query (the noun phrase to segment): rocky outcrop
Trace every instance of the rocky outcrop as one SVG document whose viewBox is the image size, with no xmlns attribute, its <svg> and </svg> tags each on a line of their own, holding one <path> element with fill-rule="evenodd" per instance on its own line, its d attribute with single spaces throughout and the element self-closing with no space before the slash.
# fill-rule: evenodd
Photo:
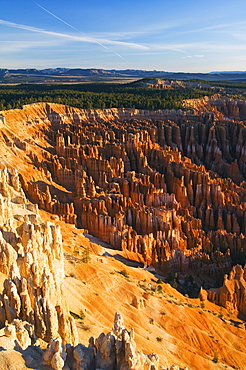
<svg viewBox="0 0 246 370">
<path fill-rule="evenodd" d="M 103 333 L 95 340 L 96 363 L 97 368 L 104 370 L 124 370 L 122 369 L 129 370 L 157 370 L 159 367 L 159 361 L 158 356 L 153 354 L 147 355 L 137 350 L 134 338 L 134 331 L 128 332 L 124 327 L 122 316 L 118 313 L 115 313 L 114 324 L 112 332 L 105 334 Z"/>
<path fill-rule="evenodd" d="M 150 88 L 161 89 L 181 89 L 190 88 L 202 90 L 205 91 L 218 92 L 222 89 L 219 87 L 214 87 L 209 85 L 209 84 L 199 81 L 195 81 L 175 80 L 166 80 L 159 78 L 146 78 L 143 80 L 137 81 L 133 84 L 136 86 L 146 87 Z"/>
<path fill-rule="evenodd" d="M 38 208 L 28 202 L 20 184 L 17 171 L 12 169 L 3 168 L 0 172 L 0 217 L 1 221 L 0 238 L 0 272 L 6 276 L 0 295 L 0 324 L 2 328 L 8 322 L 7 331 L 13 332 L 15 327 L 16 334 L 21 347 L 26 335 L 24 328 L 29 325 L 34 328 L 35 336 L 48 342 L 53 338 L 60 337 L 64 343 L 76 343 L 76 331 L 73 319 L 70 315 L 63 292 L 62 286 L 65 275 L 61 233 L 59 227 L 49 222 L 43 223 L 39 215 Z M 21 321 L 27 323 L 22 325 Z"/>
<path fill-rule="evenodd" d="M 246 104 L 244 100 L 236 100 L 223 96 L 219 94 L 216 94 L 211 96 L 206 96 L 202 98 L 194 99 L 187 99 L 183 101 L 183 104 L 186 108 L 194 110 L 194 113 L 199 114 L 207 112 L 213 112 L 213 113 L 217 120 L 222 120 L 229 119 L 238 121 L 242 121 L 246 119 Z"/>
<path fill-rule="evenodd" d="M 50 342 L 46 350 L 39 350 L 43 358 L 42 363 L 48 368 L 56 370 L 69 369 L 84 369 L 93 370 L 97 368 L 110 370 L 137 369 L 159 370 L 159 361 L 157 355 L 146 355 L 137 350 L 134 340 L 133 329 L 130 333 L 124 328 L 122 316 L 116 313 L 112 332 L 106 335 L 102 333 L 95 341 L 92 337 L 88 346 L 77 345 L 76 330 L 73 319 L 69 313 L 62 287 L 64 276 L 64 259 L 61 236 L 59 227 L 49 222 L 43 223 L 39 215 L 38 208 L 28 202 L 21 187 L 17 171 L 4 168 L 0 170 L 1 211 L 0 258 L 1 256 L 0 273 L 5 276 L 0 296 L 0 346 L 8 351 L 25 351 L 29 352 L 32 345 L 38 346 L 38 339 Z M 35 361 L 29 356 L 29 363 Z"/>
<path fill-rule="evenodd" d="M 102 333 L 97 339 L 90 338 L 89 345 L 88 347 L 80 344 L 72 348 L 67 348 L 67 353 L 64 352 L 64 348 L 59 340 L 53 340 L 43 355 L 44 363 L 51 365 L 52 369 L 57 370 L 62 370 L 63 366 L 67 369 L 79 370 L 81 369 L 88 370 L 158 370 L 163 368 L 159 363 L 158 355 L 152 354 L 145 355 L 142 351 L 137 350 L 136 344 L 134 340 L 134 331 L 133 329 L 129 332 L 124 326 L 122 317 L 119 313 L 115 313 L 114 322 L 112 331 L 106 334 Z M 179 370 L 179 367 L 172 365 L 168 370 L 175 369 Z"/>
<path fill-rule="evenodd" d="M 66 168 L 68 176 L 54 169 L 54 175 L 59 177 L 59 183 L 75 192 L 74 205 L 78 218 L 77 223 L 97 237 L 119 249 L 125 249 L 142 254 L 147 264 L 157 264 L 159 267 L 185 269 L 195 265 L 195 260 L 201 261 L 200 251 L 213 252 L 218 248 L 226 252 L 227 238 L 232 237 L 241 243 L 236 235 L 244 232 L 244 227 L 240 222 L 238 207 L 227 207 L 237 202 L 241 203 L 238 197 L 238 190 L 234 184 L 232 191 L 226 182 L 215 177 L 208 170 L 213 162 L 213 170 L 225 173 L 228 166 L 228 175 L 236 181 L 241 181 L 243 177 L 236 163 L 229 166 L 222 158 L 216 148 L 216 134 L 227 135 L 224 129 L 215 128 L 211 117 L 204 115 L 196 125 L 176 117 L 173 122 L 157 121 L 149 121 L 137 119 L 123 121 L 124 125 L 109 113 L 107 128 L 105 124 L 106 119 L 98 113 L 89 125 L 82 115 L 69 125 L 67 117 L 60 116 L 59 125 L 53 113 L 48 116 L 55 127 L 59 128 L 59 134 L 52 133 L 52 140 L 56 142 L 57 163 L 61 162 L 60 168 Z M 230 155 L 225 138 L 218 141 L 222 143 L 227 160 Z M 176 259 L 176 249 L 185 251 L 184 256 Z M 66 133 L 62 133 L 63 123 L 66 119 Z M 225 264 L 224 273 L 228 268 L 228 263 Z M 90 131 L 93 125 L 95 132 Z M 73 120 L 72 112 L 69 119 Z M 244 237 L 240 240 L 245 243 Z"/>
<path fill-rule="evenodd" d="M 50 365 L 52 369 L 57 370 L 61 370 L 64 368 L 65 362 L 67 355 L 64 349 L 64 346 L 59 338 L 52 340 L 43 355 L 43 364 L 46 365 Z"/>
<path fill-rule="evenodd" d="M 70 344 L 64 345 L 60 337 L 52 339 L 46 349 L 41 349 L 37 344 L 33 326 L 26 322 L 19 320 L 14 320 L 12 324 L 8 324 L 4 329 L 4 333 L 0 333 L 0 346 L 9 354 L 11 350 L 14 357 L 14 351 L 20 351 L 25 359 L 27 364 L 35 365 L 35 369 L 60 370 L 131 370 L 159 370 L 164 369 L 159 363 L 159 357 L 154 354 L 146 354 L 137 349 L 134 339 L 134 330 L 129 331 L 125 329 L 122 316 L 116 312 L 112 331 L 106 334 L 102 333 L 96 340 L 92 336 L 87 347 L 81 344 L 72 347 Z M 169 368 L 165 368 L 165 370 L 182 370 L 177 366 L 173 365 Z M 11 361 L 9 361 L 10 365 L 11 368 Z"/>
<path fill-rule="evenodd" d="M 224 116 L 235 120 L 245 120 L 246 118 L 246 105 L 245 101 L 237 99 L 237 100 L 232 99 L 220 96 L 216 99 L 209 100 L 209 104 L 216 107 Z"/>
<path fill-rule="evenodd" d="M 146 265 L 152 264 L 162 269 L 185 272 L 190 269 L 197 274 L 203 274 L 215 279 L 230 271 L 232 260 L 244 257 L 246 252 L 245 223 L 245 129 L 243 123 L 230 121 L 216 122 L 212 113 L 198 115 L 172 111 L 153 113 L 138 111 L 80 111 L 73 108 L 42 104 L 32 107 L 36 114 L 28 116 L 30 107 L 25 107 L 20 116 L 14 111 L 6 114 L 4 126 L 0 130 L 3 145 L 0 149 L 3 161 L 13 162 L 18 159 L 20 174 L 0 164 L 0 273 L 5 277 L 0 299 L 0 325 L 4 332 L 2 337 L 11 339 L 10 351 L 16 346 L 21 349 L 33 344 L 37 337 L 51 343 L 43 357 L 44 365 L 59 369 L 63 367 L 73 369 L 86 368 L 91 369 L 117 367 L 121 369 L 149 369 L 158 368 L 157 356 L 145 355 L 137 350 L 133 334 L 125 329 L 119 315 L 112 331 L 91 340 L 88 347 L 76 343 L 74 324 L 69 312 L 62 289 L 64 266 L 60 228 L 50 222 L 42 222 L 38 209 L 40 207 L 68 222 L 88 230 L 92 234 L 116 248 L 139 254 Z M 240 276 L 232 294 L 231 284 L 225 283 L 227 292 L 215 297 L 218 302 L 243 302 L 241 295 L 243 283 Z M 25 122 L 22 128 L 30 130 L 30 136 L 21 137 L 22 131 L 9 130 L 10 118 L 16 125 Z M 131 296 L 130 304 L 144 311 L 144 302 Z M 200 299 L 206 301 L 206 293 L 201 290 Z M 241 305 L 232 303 L 233 307 L 242 310 Z M 38 206 L 31 203 L 26 199 L 33 200 Z"/>
<path fill-rule="evenodd" d="M 222 288 L 216 289 L 210 289 L 208 292 L 208 299 L 224 307 L 231 313 L 239 312 L 245 316 L 246 316 L 246 269 L 243 269 L 241 265 L 235 265 L 232 269 L 229 275 L 225 274 Z"/>
<path fill-rule="evenodd" d="M 27 322 L 18 319 L 14 319 L 11 324 L 7 324 L 0 332 L 2 332 L 0 336 L 0 346 L 6 350 L 11 350 L 15 349 L 20 350 L 24 350 L 36 342 L 36 337 L 33 325 Z"/>
<path fill-rule="evenodd" d="M 83 110 L 52 104 L 36 104 L 30 107 L 26 106 L 21 114 L 25 117 L 25 124 L 34 130 L 25 153 L 38 172 L 34 171 L 36 178 L 32 181 L 23 171 L 21 181 L 26 195 L 41 208 L 56 214 L 66 222 L 73 223 L 116 248 L 141 254 L 146 264 L 152 264 L 164 270 L 185 271 L 190 268 L 201 269 L 205 273 L 214 275 L 228 272 L 231 265 L 231 257 L 236 258 L 242 249 L 246 254 L 245 222 L 246 217 L 244 204 L 246 200 L 246 191 L 244 182 L 246 174 L 245 158 L 245 129 L 243 123 L 232 121 L 217 121 L 218 117 L 212 112 L 166 111 L 151 112 L 131 109 L 114 109 L 98 111 Z M 6 115 L 6 126 L 17 117 L 17 112 L 13 111 Z M 43 143 L 42 150 L 33 143 L 36 134 Z M 36 112 L 33 118 L 30 112 L 27 124 L 26 116 L 32 108 Z M 13 145 L 15 138 L 11 138 L 9 145 Z"/>
</svg>

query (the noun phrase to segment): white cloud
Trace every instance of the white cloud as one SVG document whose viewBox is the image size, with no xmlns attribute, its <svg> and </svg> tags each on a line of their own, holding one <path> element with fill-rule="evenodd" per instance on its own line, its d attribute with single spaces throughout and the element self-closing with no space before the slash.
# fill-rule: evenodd
<svg viewBox="0 0 246 370">
<path fill-rule="evenodd" d="M 26 30 L 32 32 L 44 34 L 61 38 L 72 41 L 84 42 L 91 43 L 95 43 L 107 49 L 104 44 L 108 45 L 112 45 L 130 48 L 133 49 L 146 50 L 149 48 L 148 47 L 140 44 L 128 42 L 105 39 L 94 38 L 89 36 L 84 35 L 80 36 L 77 36 L 69 34 L 55 32 L 37 28 L 30 26 L 20 24 L 7 21 L 3 20 L 0 19 L 0 25 L 6 26 L 8 27 L 21 29 Z"/>
<path fill-rule="evenodd" d="M 21 40 L 23 41 L 0 41 L 0 46 L 1 54 L 4 54 L 13 53 L 29 49 L 56 46 L 58 44 L 53 41 L 25 41 Z"/>
<path fill-rule="evenodd" d="M 228 43 L 226 44 L 219 43 L 199 42 L 195 42 L 191 43 L 187 43 L 159 44 L 146 44 L 150 50 L 160 51 L 165 50 L 177 51 L 189 54 L 193 51 L 194 52 L 201 52 L 201 55 L 200 53 L 194 54 L 197 56 L 203 55 L 204 56 L 203 52 L 219 53 L 240 52 L 240 53 L 244 52 L 245 53 L 246 51 L 245 44 Z"/>
</svg>

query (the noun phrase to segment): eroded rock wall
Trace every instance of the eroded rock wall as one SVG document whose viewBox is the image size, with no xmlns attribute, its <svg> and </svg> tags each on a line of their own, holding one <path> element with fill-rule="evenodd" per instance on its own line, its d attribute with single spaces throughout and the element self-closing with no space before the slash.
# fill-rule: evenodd
<svg viewBox="0 0 246 370">
<path fill-rule="evenodd" d="M 112 331 L 106 333 L 101 333 L 98 338 L 90 338 L 88 347 L 81 344 L 70 348 L 66 351 L 59 340 L 52 341 L 43 356 L 46 365 L 52 365 L 52 369 L 62 370 L 63 368 L 77 370 L 134 370 L 164 370 L 164 367 L 159 364 L 159 357 L 154 354 L 146 354 L 139 350 L 137 348 L 134 338 L 134 330 L 129 331 L 124 327 L 123 318 L 119 313 L 115 313 L 114 322 Z M 180 370 L 179 366 L 172 365 L 169 369 L 165 367 L 165 370 Z M 187 366 L 184 370 L 188 370 Z"/>
<path fill-rule="evenodd" d="M 62 287 L 64 276 L 64 257 L 62 247 L 62 239 L 59 226 L 49 222 L 43 223 L 39 215 L 38 207 L 28 202 L 21 187 L 18 174 L 15 169 L 9 169 L 1 167 L 0 174 L 0 219 L 1 223 L 0 234 L 0 272 L 5 278 L 0 296 L 0 326 L 4 327 L 5 323 L 12 324 L 18 319 L 33 325 L 36 337 L 48 341 L 59 336 L 64 343 L 76 343 L 76 329 L 72 318 L 69 313 Z"/>
<path fill-rule="evenodd" d="M 229 275 L 225 274 L 224 279 L 223 286 L 218 289 L 212 289 L 208 291 L 208 299 L 218 304 L 227 309 L 229 313 L 233 314 L 238 312 L 246 316 L 246 267 L 243 269 L 241 265 L 235 265 L 232 269 Z"/>
<path fill-rule="evenodd" d="M 243 152 L 244 148 L 244 125 L 233 122 L 213 122 L 213 115 L 207 113 L 195 118 L 176 113 L 172 120 L 134 118 L 122 119 L 123 113 L 119 114 L 120 120 L 112 109 L 106 119 L 105 112 L 94 112 L 85 117 L 85 112 L 75 115 L 72 109 L 63 116 L 51 111 L 48 116 L 55 130 L 50 135 L 52 142 L 56 143 L 56 157 L 49 156 L 46 166 L 59 183 L 74 193 L 74 208 L 77 215 L 77 224 L 102 240 L 119 249 L 125 249 L 143 254 L 146 264 L 152 263 L 164 268 L 184 269 L 206 261 L 204 269 L 213 270 L 211 259 L 202 252 L 214 253 L 218 248 L 225 253 L 229 245 L 232 254 L 236 254 L 242 249 L 246 251 L 245 236 L 245 213 L 243 204 L 246 194 L 245 188 L 237 186 L 245 179 Z M 229 253 L 228 258 L 221 256 L 221 262 L 216 264 L 224 268 L 224 273 L 230 266 Z M 229 178 L 222 180 L 221 176 Z"/>
<path fill-rule="evenodd" d="M 214 114 L 207 112 L 196 114 L 180 111 L 162 111 L 154 112 L 122 109 L 118 110 L 88 111 L 51 104 L 42 104 L 39 109 L 39 120 L 33 118 L 32 124 L 44 144 L 37 155 L 34 144 L 31 151 L 27 152 L 28 157 L 42 176 L 42 181 L 26 181 L 23 175 L 22 182 L 25 192 L 31 200 L 50 212 L 57 214 L 63 219 L 87 230 L 93 235 L 119 249 L 124 249 L 141 254 L 147 264 L 154 264 L 164 269 L 183 270 L 200 267 L 206 273 L 218 275 L 228 272 L 231 264 L 230 255 L 234 258 L 242 251 L 246 253 L 245 227 L 246 223 L 245 205 L 246 199 L 245 179 L 246 171 L 246 131 L 243 123 L 228 121 L 214 121 Z M 38 111 L 37 103 L 34 108 Z"/>
</svg>

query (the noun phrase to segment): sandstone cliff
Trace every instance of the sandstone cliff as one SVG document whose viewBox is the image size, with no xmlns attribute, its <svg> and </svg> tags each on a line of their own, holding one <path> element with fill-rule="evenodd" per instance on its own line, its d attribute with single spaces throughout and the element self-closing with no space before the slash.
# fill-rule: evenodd
<svg viewBox="0 0 246 370">
<path fill-rule="evenodd" d="M 210 274 L 215 278 L 230 271 L 231 256 L 236 259 L 241 251 L 246 252 L 245 225 L 246 216 L 244 206 L 246 195 L 244 183 L 246 173 L 245 140 L 245 127 L 241 122 L 227 121 L 214 121 L 213 113 L 195 114 L 179 111 L 164 111 L 152 112 L 121 109 L 123 110 L 85 111 L 60 105 L 40 103 L 25 107 L 21 110 L 3 112 L 5 120 L 0 133 L 2 137 L 5 153 L 2 157 L 3 162 L 20 163 L 21 182 L 26 195 L 41 208 L 58 215 L 62 219 L 88 230 L 92 234 L 117 249 L 132 251 L 143 256 L 146 264 L 153 264 L 164 270 L 185 271 L 190 268 L 196 270 L 200 266 L 201 273 Z M 17 124 L 22 130 L 16 130 Z"/>
<path fill-rule="evenodd" d="M 237 314 L 238 312 L 246 316 L 246 268 L 242 269 L 241 265 L 235 265 L 229 275 L 226 274 L 224 277 L 223 286 L 217 289 L 212 289 L 208 291 L 208 299 L 220 305 L 225 308 L 231 313 Z"/>
<path fill-rule="evenodd" d="M 1 142 L 0 152 L 1 160 L 0 184 L 1 254 L 0 274 L 2 289 L 0 300 L 1 326 L 0 346 L 10 351 L 0 356 L 14 356 L 13 349 L 33 351 L 26 363 L 34 367 L 35 356 L 41 355 L 40 368 L 50 366 L 54 369 L 67 368 L 73 369 L 116 366 L 120 369 L 158 369 L 158 357 L 137 350 L 132 332 L 126 331 L 120 323 L 118 335 L 114 330 L 89 342 L 89 348 L 77 343 L 76 330 L 68 309 L 63 291 L 64 279 L 64 261 L 59 224 L 65 222 L 85 229 L 128 256 L 166 271 L 190 271 L 216 279 L 231 270 L 231 258 L 237 259 L 245 255 L 245 170 L 244 166 L 245 128 L 242 122 L 214 121 L 214 115 L 209 113 L 198 115 L 192 113 L 169 111 L 153 113 L 133 110 L 81 111 L 68 107 L 49 104 L 36 104 L 17 111 L 2 112 L 0 132 Z M 220 318 L 210 322 L 214 329 L 208 327 L 207 319 L 212 312 L 204 312 L 184 298 L 177 300 L 165 295 L 153 300 L 153 306 L 148 305 L 152 291 L 138 295 L 126 289 L 128 311 L 130 306 L 136 311 L 131 317 L 137 321 L 140 310 L 146 310 L 152 326 L 157 321 L 156 332 L 164 334 L 163 346 L 167 343 L 173 357 L 180 359 L 184 351 L 187 357 L 182 363 L 192 364 L 195 348 L 200 347 L 194 368 L 199 369 L 200 357 L 205 356 L 207 369 L 212 369 L 213 352 L 219 347 L 223 361 L 231 366 L 241 366 L 244 360 L 244 342 L 234 345 L 238 336 L 244 337 L 244 332 L 231 325 L 229 329 L 223 326 L 223 333 L 230 338 L 225 343 L 217 336 Z M 49 213 L 54 222 L 43 222 L 39 215 L 39 207 Z M 100 279 L 95 282 L 111 294 L 115 287 Z M 51 342 L 46 352 L 30 346 L 30 344 Z M 243 283 L 241 278 L 229 289 L 233 297 Z M 105 310 L 105 301 L 100 300 L 98 290 L 94 297 L 101 304 L 100 311 Z M 173 315 L 165 318 L 164 303 Z M 179 329 L 188 315 L 190 319 L 189 324 Z M 89 296 L 87 305 L 93 305 Z M 172 335 L 166 333 L 172 327 Z"/>
<path fill-rule="evenodd" d="M 9 169 L 1 167 L 0 174 L 0 218 L 1 222 L 0 239 L 0 271 L 3 284 L 0 297 L 1 304 L 0 311 L 0 324 L 3 328 L 6 322 L 16 326 L 19 321 L 26 322 L 27 328 L 33 327 L 32 340 L 36 337 L 48 341 L 60 335 L 64 343 L 76 343 L 76 329 L 65 300 L 62 286 L 65 275 L 61 233 L 59 227 L 49 222 L 43 223 L 39 215 L 38 207 L 28 202 L 21 187 L 16 169 Z"/>
<path fill-rule="evenodd" d="M 88 370 L 156 370 L 160 369 L 158 355 L 146 355 L 142 352 L 137 350 L 133 331 L 129 332 L 123 327 L 123 320 L 120 314 L 115 315 L 113 331 L 106 335 L 102 333 L 97 339 L 91 338 L 88 347 L 78 343 L 75 323 L 70 313 L 63 290 L 65 274 L 64 267 L 64 255 L 62 247 L 62 239 L 59 226 L 48 222 L 43 223 L 40 216 L 38 207 L 27 200 L 19 180 L 18 172 L 14 169 L 9 169 L 1 165 L 0 174 L 0 218 L 1 224 L 0 239 L 0 346 L 5 351 L 0 357 L 1 369 L 19 368 L 22 362 L 15 351 L 22 353 L 27 367 L 36 369 L 73 370 L 81 369 Z M 40 348 L 46 343 L 50 343 L 46 350 Z"/>
</svg>

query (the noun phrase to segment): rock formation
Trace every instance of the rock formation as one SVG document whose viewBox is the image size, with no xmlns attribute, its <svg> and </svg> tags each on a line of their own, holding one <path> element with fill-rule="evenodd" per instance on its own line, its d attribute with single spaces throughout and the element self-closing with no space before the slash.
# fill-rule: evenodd
<svg viewBox="0 0 246 370">
<path fill-rule="evenodd" d="M 1 221 L 0 240 L 0 271 L 5 277 L 0 296 L 0 324 L 2 328 L 8 322 L 7 332 L 15 332 L 19 343 L 22 348 L 25 336 L 25 327 L 32 327 L 36 337 L 48 341 L 59 336 L 64 343 L 76 343 L 76 329 L 72 318 L 69 313 L 64 296 L 62 286 L 65 275 L 64 268 L 64 259 L 61 235 L 59 227 L 48 222 L 43 223 L 39 215 L 38 208 L 28 202 L 18 180 L 18 174 L 16 170 L 4 168 L 0 170 L 0 217 Z M 26 325 L 21 326 L 22 320 Z"/>
<path fill-rule="evenodd" d="M 241 121 L 245 120 L 246 116 L 246 104 L 244 100 L 236 100 L 223 96 L 219 94 L 216 94 L 209 97 L 207 96 L 197 99 L 188 99 L 183 101 L 183 103 L 186 108 L 193 109 L 198 115 L 202 113 L 209 112 L 213 112 L 213 113 L 217 119 L 222 121 L 226 119 L 236 120 L 237 121 Z"/>
<path fill-rule="evenodd" d="M 112 331 L 106 334 L 102 333 L 96 340 L 91 336 L 88 347 L 80 344 L 75 347 L 68 347 L 66 353 L 62 344 L 59 340 L 52 341 L 43 355 L 44 364 L 48 364 L 55 370 L 69 369 L 80 370 L 151 370 L 157 370 L 163 368 L 159 364 L 159 359 L 157 355 L 153 354 L 146 355 L 141 351 L 137 350 L 135 341 L 134 340 L 134 331 L 133 329 L 129 332 L 124 328 L 123 319 L 119 313 L 115 313 L 114 323 Z M 180 367 L 172 365 L 170 368 L 165 370 L 179 369 Z"/>
<path fill-rule="evenodd" d="M 0 272 L 4 277 L 0 297 L 0 347 L 8 351 L 22 351 L 26 353 L 30 363 L 37 361 L 32 356 L 32 348 L 37 348 L 40 339 L 50 344 L 46 350 L 39 349 L 38 362 L 41 366 L 34 368 L 42 369 L 41 362 L 48 369 L 60 370 L 64 369 L 77 370 L 81 369 L 93 370 L 97 369 L 106 370 L 160 370 L 158 355 L 147 355 L 137 350 L 134 338 L 134 331 L 128 332 L 124 327 L 121 315 L 116 313 L 112 332 L 106 334 L 102 333 L 97 339 L 91 338 L 88 348 L 81 344 L 77 344 L 76 329 L 73 319 L 69 312 L 62 286 L 65 275 L 61 235 L 59 227 L 49 222 L 43 223 L 40 217 L 38 208 L 28 202 L 21 187 L 17 171 L 3 166 L 0 172 L 0 217 L 1 221 L 0 248 Z"/>
<path fill-rule="evenodd" d="M 124 328 L 122 316 L 118 313 L 115 313 L 113 331 L 107 334 L 102 333 L 95 341 L 94 348 L 95 348 L 96 366 L 103 370 L 128 370 L 132 369 L 137 370 L 157 370 L 159 367 L 159 357 L 153 354 L 147 355 L 137 350 L 134 338 L 134 333 L 133 328 L 130 333 Z"/>
<path fill-rule="evenodd" d="M 52 104 L 41 104 L 23 107 L 23 111 L 10 111 L 5 114 L 5 130 L 10 123 L 19 120 L 28 127 L 31 133 L 27 143 L 26 138 L 4 136 L 6 148 L 11 148 L 11 158 L 18 144 L 22 154 L 35 166 L 32 177 L 21 169 L 21 182 L 27 197 L 44 209 L 57 215 L 66 222 L 73 223 L 116 248 L 142 254 L 146 264 L 153 264 L 164 270 L 186 271 L 191 268 L 196 270 L 200 266 L 203 272 L 214 276 L 230 272 L 231 257 L 235 257 L 241 252 L 246 253 L 246 240 L 245 236 L 246 218 L 245 210 L 246 190 L 244 186 L 246 171 L 245 126 L 240 122 L 215 120 L 214 114 L 206 112 L 198 115 L 192 112 L 174 111 L 163 111 L 153 112 L 123 109 L 119 110 L 88 111 Z M 42 149 L 34 143 L 37 136 L 42 144 Z"/>
<path fill-rule="evenodd" d="M 208 292 L 208 299 L 224 307 L 231 313 L 239 312 L 245 316 L 246 316 L 246 269 L 242 269 L 242 265 L 235 265 L 232 269 L 229 275 L 225 274 L 222 288 L 216 289 L 210 289 Z"/>
<path fill-rule="evenodd" d="M 107 334 L 102 334 L 96 339 L 91 338 L 88 347 L 77 343 L 76 330 L 63 293 L 64 263 L 60 227 L 50 222 L 43 222 L 39 214 L 39 208 L 50 212 L 54 217 L 82 228 L 117 249 L 139 255 L 146 265 L 153 265 L 165 271 L 188 271 L 209 276 L 215 280 L 231 270 L 232 259 L 244 258 L 246 251 L 246 215 L 245 211 L 246 193 L 245 183 L 246 171 L 246 139 L 244 123 L 235 120 L 218 121 L 216 114 L 205 112 L 198 115 L 193 112 L 173 111 L 152 112 L 133 110 L 84 111 L 59 105 L 41 103 L 25 107 L 19 111 L 4 112 L 0 132 L 1 143 L 0 186 L 0 271 L 3 284 L 0 296 L 0 327 L 3 334 L 0 338 L 0 346 L 9 350 L 18 349 L 24 351 L 39 340 L 50 343 L 46 351 L 41 350 L 43 365 L 58 370 L 63 368 L 73 370 L 81 369 L 154 370 L 159 368 L 158 356 L 137 351 L 133 331 L 129 332 L 124 328 L 121 315 L 116 314 L 113 330 Z M 235 267 L 221 290 L 209 292 L 207 297 L 226 307 L 230 305 L 245 315 L 245 281 L 239 267 Z M 144 310 L 144 302 L 131 296 L 131 306 Z M 242 117 L 242 111 L 238 113 L 231 108 L 235 117 Z M 206 301 L 206 293 L 201 290 L 200 298 Z M 13 164 L 18 165 L 19 173 L 13 168 Z"/>
</svg>

